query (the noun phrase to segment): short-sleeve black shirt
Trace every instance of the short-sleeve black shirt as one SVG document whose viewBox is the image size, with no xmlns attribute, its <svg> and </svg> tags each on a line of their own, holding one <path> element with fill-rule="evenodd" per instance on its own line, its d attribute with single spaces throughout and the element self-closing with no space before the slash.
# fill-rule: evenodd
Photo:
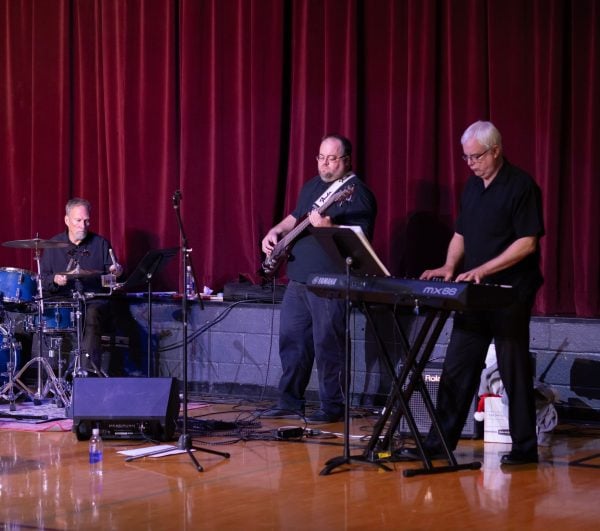
<svg viewBox="0 0 600 531">
<path fill-rule="evenodd" d="M 482 178 L 473 175 L 469 177 L 462 195 L 460 212 L 456 222 L 456 233 L 463 235 L 465 248 L 464 261 L 464 270 L 472 269 L 499 255 L 517 239 L 528 236 L 540 237 L 544 235 L 541 193 L 539 188 L 531 176 L 505 160 L 498 173 L 489 186 L 485 188 Z M 542 277 L 539 267 L 539 246 L 536 252 L 510 267 L 486 278 L 486 282 L 512 285 L 518 288 L 522 297 L 527 297 L 533 294 L 542 283 Z"/>
<path fill-rule="evenodd" d="M 354 177 L 342 186 L 344 187 L 354 184 L 354 191 L 349 200 L 331 205 L 324 213 L 332 218 L 332 222 L 337 225 L 360 225 L 368 239 L 372 237 L 377 210 L 376 199 L 370 190 L 358 177 Z M 287 276 L 292 280 L 305 283 L 309 275 L 335 270 L 334 266 L 324 251 L 320 243 L 306 230 L 300 235 L 292 246 L 287 266 Z M 301 189 L 296 207 L 291 214 L 298 220 L 305 216 L 313 207 L 314 202 L 332 185 L 324 181 L 317 175 L 308 181 Z"/>
</svg>

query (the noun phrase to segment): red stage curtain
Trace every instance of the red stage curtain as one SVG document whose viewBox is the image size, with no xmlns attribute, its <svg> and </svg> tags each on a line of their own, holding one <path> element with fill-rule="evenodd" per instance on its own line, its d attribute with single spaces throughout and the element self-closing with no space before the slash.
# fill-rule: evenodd
<svg viewBox="0 0 600 531">
<path fill-rule="evenodd" d="M 395 275 L 413 275 L 442 261 L 468 168 L 461 159 L 461 131 L 475 119 L 492 119 L 503 134 L 506 157 L 535 176 L 543 191 L 547 234 L 542 241 L 544 284 L 535 307 L 539 315 L 600 316 L 600 229 L 594 213 L 600 203 L 600 185 L 592 162 L 600 127 L 600 9 L 597 1 L 531 0 L 177 0 L 0 0 L 0 165 L 3 207 L 0 211 L 0 241 L 51 236 L 63 229 L 64 204 L 70 196 L 81 195 L 93 202 L 93 228 L 110 239 L 119 257 L 131 270 L 147 249 L 179 245 L 179 234 L 171 199 L 175 189 L 182 192 L 181 212 L 200 283 L 218 289 L 241 274 L 252 275 L 260 263 L 260 241 L 268 229 L 291 210 L 302 183 L 316 172 L 314 157 L 322 134 L 338 131 L 354 140 L 354 166 L 376 193 L 380 207 L 373 246 Z M 31 251 L 0 247 L 0 265 L 36 269 Z M 161 276 L 157 289 L 179 290 L 179 265 L 175 260 Z"/>
</svg>

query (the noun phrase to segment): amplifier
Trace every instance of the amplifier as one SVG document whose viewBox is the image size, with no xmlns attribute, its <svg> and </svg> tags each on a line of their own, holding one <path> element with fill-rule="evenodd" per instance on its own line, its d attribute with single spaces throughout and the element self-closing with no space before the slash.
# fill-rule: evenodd
<svg viewBox="0 0 600 531">
<path fill-rule="evenodd" d="M 420 393 L 415 390 L 409 402 L 409 408 L 415 420 L 418 430 L 421 435 L 427 435 L 431 426 L 431 421 L 427 410 L 425 406 Z M 432 399 L 434 405 L 436 404 L 437 396 L 442 370 L 438 363 L 436 366 L 428 367 L 423 371 L 422 376 L 426 387 Z M 466 438 L 472 438 L 476 436 L 476 428 L 474 416 L 477 405 L 477 397 L 474 396 L 472 405 L 469 411 L 465 425 L 461 433 L 461 437 Z M 399 434 L 411 434 L 408 424 L 403 416 L 399 425 L 398 430 Z"/>
<path fill-rule="evenodd" d="M 76 433 L 78 440 L 88 440 L 91 434 L 93 428 L 99 428 L 99 432 L 101 437 L 106 440 L 116 440 L 120 439 L 127 440 L 166 440 L 171 438 L 165 438 L 165 432 L 163 424 L 159 421 L 139 420 L 113 420 L 79 419 L 77 423 Z"/>
<path fill-rule="evenodd" d="M 175 378 L 160 377 L 154 378 L 128 378 L 73 378 L 72 406 L 73 428 L 78 440 L 86 440 L 90 438 L 93 428 L 99 428 L 101 436 L 106 439 L 151 439 L 165 441 L 172 440 L 176 429 L 180 406 L 178 383 Z"/>
</svg>

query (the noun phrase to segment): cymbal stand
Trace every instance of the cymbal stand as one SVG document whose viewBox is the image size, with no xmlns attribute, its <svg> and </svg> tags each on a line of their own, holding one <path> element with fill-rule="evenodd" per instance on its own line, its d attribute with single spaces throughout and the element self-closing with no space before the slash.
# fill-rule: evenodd
<svg viewBox="0 0 600 531">
<path fill-rule="evenodd" d="M 42 388 L 42 383 L 43 337 L 42 331 L 43 329 L 43 325 L 44 305 L 42 288 L 40 256 L 40 250 L 36 247 L 35 252 L 34 259 L 37 265 L 37 282 L 38 298 L 37 302 L 38 320 L 38 343 L 39 347 L 38 354 L 37 377 L 37 391 L 33 398 L 34 404 L 39 405 L 43 397 Z"/>
</svg>

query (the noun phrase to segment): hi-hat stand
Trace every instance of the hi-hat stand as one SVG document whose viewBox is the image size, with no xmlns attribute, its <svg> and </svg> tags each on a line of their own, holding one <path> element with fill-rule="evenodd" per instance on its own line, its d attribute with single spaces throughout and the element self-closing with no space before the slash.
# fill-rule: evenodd
<svg viewBox="0 0 600 531">
<path fill-rule="evenodd" d="M 57 377 L 49 362 L 43 356 L 43 326 L 42 319 L 40 316 L 35 331 L 38 335 L 38 340 L 39 347 L 38 355 L 27 362 L 13 378 L 12 384 L 21 388 L 29 397 L 35 405 L 41 405 L 43 399 L 46 395 L 46 391 L 51 391 L 56 399 L 58 404 L 63 404 L 67 405 L 69 401 L 68 397 L 62 384 Z M 32 391 L 21 379 L 22 375 L 26 372 L 29 367 L 37 363 L 37 383 L 36 390 Z M 44 371 L 49 378 L 45 386 L 42 383 L 42 374 Z M 40 300 L 37 304 L 41 305 Z"/>
<path fill-rule="evenodd" d="M 198 471 L 204 470 L 194 455 L 192 450 L 195 450 L 227 458 L 231 457 L 229 453 L 193 446 L 191 436 L 187 431 L 188 417 L 188 395 L 187 397 L 188 371 L 188 302 L 186 286 L 186 275 L 189 259 L 189 254 L 193 250 L 188 247 L 188 242 L 185 233 L 180 213 L 180 207 L 181 193 L 178 189 L 173 196 L 173 204 L 175 211 L 179 229 L 181 241 L 181 245 L 182 267 L 181 272 L 182 284 L 182 310 L 183 358 L 182 362 L 183 370 L 183 398 L 182 403 L 183 413 L 182 432 L 178 440 L 178 449 L 184 451 L 188 454 Z"/>
</svg>

